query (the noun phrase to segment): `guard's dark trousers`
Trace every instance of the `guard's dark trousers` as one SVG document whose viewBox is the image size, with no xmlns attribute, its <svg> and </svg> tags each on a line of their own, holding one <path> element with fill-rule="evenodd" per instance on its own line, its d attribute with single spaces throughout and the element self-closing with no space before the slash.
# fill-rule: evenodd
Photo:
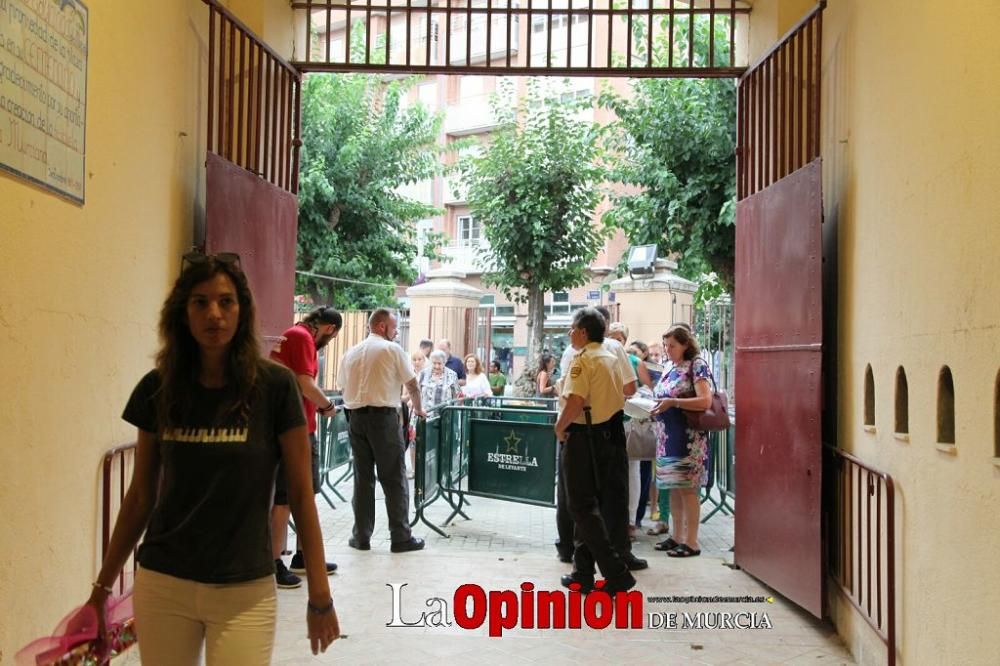
<svg viewBox="0 0 1000 666">
<path fill-rule="evenodd" d="M 620 516 L 615 528 L 624 527 L 627 543 L 628 464 L 623 433 L 620 423 L 595 424 L 593 428 L 593 453 L 585 426 L 573 425 L 569 427 L 569 437 L 561 452 L 560 471 L 564 480 L 569 512 L 575 525 L 575 538 L 574 567 L 576 572 L 583 575 L 594 575 L 596 562 L 604 578 L 616 578 L 628 573 L 625 563 L 612 541 L 614 534 L 610 534 L 604 516 Z"/>
<path fill-rule="evenodd" d="M 408 522 L 409 488 L 405 476 L 404 445 L 400 435 L 400 416 L 394 408 L 361 408 L 350 411 L 349 430 L 355 475 L 352 502 L 355 520 L 353 535 L 358 542 L 366 544 L 370 542 L 375 523 L 375 470 L 377 465 L 378 478 L 383 490 L 392 543 L 406 542 L 412 536 Z"/>
<path fill-rule="evenodd" d="M 632 545 L 629 536 L 628 498 L 627 493 L 628 461 L 627 454 L 622 469 L 615 472 L 624 475 L 627 490 L 623 497 L 601 502 L 600 510 L 613 547 L 624 557 L 632 552 Z M 565 475 L 561 471 L 557 483 L 556 517 L 558 540 L 555 545 L 560 556 L 572 557 L 574 552 L 574 521 L 569 509 L 565 485 Z M 560 443 L 558 448 L 560 462 L 563 457 L 563 450 L 567 444 Z M 595 438 L 595 445 L 605 442 L 604 436 Z M 624 430 L 621 431 L 621 441 L 625 440 Z M 609 427 L 622 427 L 620 422 Z"/>
</svg>

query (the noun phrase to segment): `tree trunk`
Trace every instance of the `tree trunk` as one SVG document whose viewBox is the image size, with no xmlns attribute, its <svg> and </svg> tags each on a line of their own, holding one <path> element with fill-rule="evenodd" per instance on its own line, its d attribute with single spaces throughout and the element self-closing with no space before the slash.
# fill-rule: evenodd
<svg viewBox="0 0 1000 666">
<path fill-rule="evenodd" d="M 529 397 L 534 395 L 536 391 L 536 377 L 539 360 L 543 351 L 544 333 L 544 292 L 538 287 L 533 287 L 528 290 L 528 315 L 527 320 L 528 334 L 526 362 L 524 370 L 515 383 L 514 394 L 520 397 Z"/>
</svg>

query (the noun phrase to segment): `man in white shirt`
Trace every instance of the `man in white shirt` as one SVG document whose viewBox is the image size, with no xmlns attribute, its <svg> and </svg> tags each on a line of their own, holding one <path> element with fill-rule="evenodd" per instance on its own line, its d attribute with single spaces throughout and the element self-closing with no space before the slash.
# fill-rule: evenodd
<svg viewBox="0 0 1000 666">
<path fill-rule="evenodd" d="M 409 357 L 394 340 L 398 324 L 395 314 L 385 308 L 378 308 L 369 317 L 369 337 L 347 351 L 341 362 L 337 382 L 343 391 L 344 406 L 347 411 L 350 439 L 354 460 L 355 479 L 352 503 L 355 521 L 349 546 L 359 550 L 369 550 L 375 521 L 375 469 L 384 492 L 391 539 L 391 551 L 397 553 L 419 550 L 424 547 L 424 541 L 411 535 L 408 519 L 409 498 L 404 459 L 405 445 L 400 435 L 400 388 L 405 384 L 416 415 L 425 416 L 416 377 Z"/>
</svg>

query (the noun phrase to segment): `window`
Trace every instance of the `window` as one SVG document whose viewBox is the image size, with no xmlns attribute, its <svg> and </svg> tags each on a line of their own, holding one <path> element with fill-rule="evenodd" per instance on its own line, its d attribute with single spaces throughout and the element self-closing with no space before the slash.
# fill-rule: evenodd
<svg viewBox="0 0 1000 666">
<path fill-rule="evenodd" d="M 495 294 L 484 294 L 480 299 L 480 306 L 493 307 L 495 304 Z"/>
<path fill-rule="evenodd" d="M 909 434 L 908 419 L 908 385 L 904 368 L 901 365 L 897 370 L 896 376 L 895 399 L 895 407 L 894 432 L 899 435 Z"/>
<path fill-rule="evenodd" d="M 515 312 L 515 306 L 511 305 L 505 306 L 496 306 L 495 311 L 495 316 L 514 316 Z"/>
<path fill-rule="evenodd" d="M 481 240 L 481 226 L 479 220 L 472 216 L 458 216 L 457 221 L 458 234 L 457 238 L 459 247 L 471 247 L 478 246 Z"/>
<path fill-rule="evenodd" d="M 864 381 L 864 425 L 866 431 L 874 432 L 875 428 L 875 394 L 873 372 L 870 364 L 866 366 Z"/>
<path fill-rule="evenodd" d="M 568 314 L 570 310 L 569 300 L 569 296 L 568 292 L 554 292 L 553 297 L 552 314 Z"/>
<path fill-rule="evenodd" d="M 952 374 L 948 366 L 943 366 L 939 374 L 937 404 L 937 444 L 955 446 L 954 386 Z"/>
</svg>

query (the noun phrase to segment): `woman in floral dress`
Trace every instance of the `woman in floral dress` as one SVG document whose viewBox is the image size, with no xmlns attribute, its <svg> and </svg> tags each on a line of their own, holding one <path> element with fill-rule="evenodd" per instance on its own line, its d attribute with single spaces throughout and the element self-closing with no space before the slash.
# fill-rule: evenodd
<svg viewBox="0 0 1000 666">
<path fill-rule="evenodd" d="M 673 533 L 654 547 L 658 550 L 665 550 L 670 557 L 688 557 L 700 555 L 698 532 L 700 517 L 700 490 L 707 478 L 706 462 L 709 454 L 707 432 L 688 429 L 685 411 L 703 411 L 711 405 L 711 374 L 707 363 L 697 355 L 701 349 L 687 325 L 674 325 L 663 335 L 663 347 L 672 365 L 662 376 L 654 388 L 654 396 L 658 402 L 652 413 L 656 418 L 654 422 L 657 438 L 656 483 L 661 492 L 669 491 Z"/>
</svg>

